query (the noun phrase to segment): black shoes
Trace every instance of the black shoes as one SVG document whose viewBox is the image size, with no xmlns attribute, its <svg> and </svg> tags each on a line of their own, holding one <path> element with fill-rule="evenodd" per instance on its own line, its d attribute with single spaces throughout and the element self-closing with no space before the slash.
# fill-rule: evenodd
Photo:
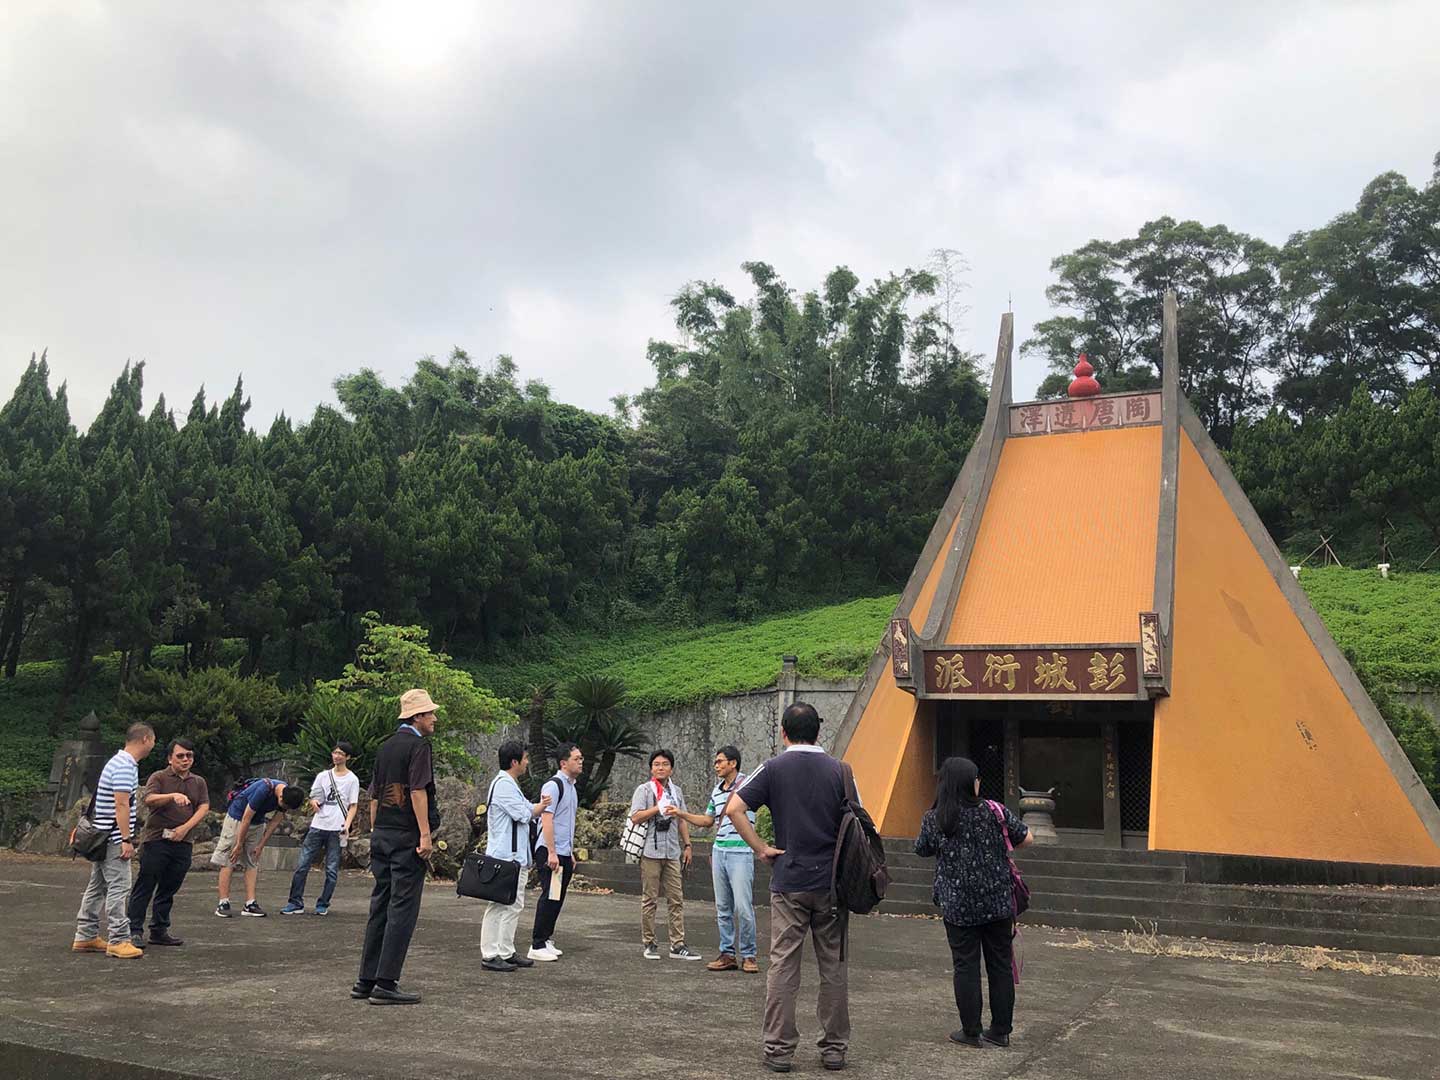
<svg viewBox="0 0 1440 1080">
<path fill-rule="evenodd" d="M 981 1035 L 981 1039 L 986 1043 L 993 1046 L 1004 1048 L 1008 1047 L 1010 1043 L 1010 1039 L 1008 1034 L 999 1034 L 994 1032 L 993 1029 L 986 1029 Z"/>
<path fill-rule="evenodd" d="M 184 940 L 171 936 L 168 931 L 151 931 L 149 938 L 150 945 L 179 947 L 184 945 Z"/>
<path fill-rule="evenodd" d="M 407 992 L 397 989 L 388 989 L 377 985 L 370 992 L 368 999 L 371 1005 L 405 1005 L 418 1004 L 421 1000 L 420 994 Z"/>
<path fill-rule="evenodd" d="M 506 962 L 511 964 L 518 968 L 530 968 L 534 967 L 536 962 L 526 957 L 521 957 L 518 953 L 505 958 Z"/>
<path fill-rule="evenodd" d="M 518 965 L 511 961 L 496 957 L 497 958 L 483 959 L 481 966 L 484 970 L 495 972 L 512 972 L 518 969 Z"/>
<path fill-rule="evenodd" d="M 962 1045 L 979 1048 L 983 1045 L 980 1034 L 968 1034 L 962 1030 L 951 1032 L 948 1037 L 951 1042 Z"/>
<path fill-rule="evenodd" d="M 765 1067 L 770 1071 L 780 1073 L 788 1073 L 792 1071 L 793 1065 L 790 1059 L 780 1059 L 767 1057 L 763 1059 Z"/>
<path fill-rule="evenodd" d="M 846 1059 L 842 1056 L 822 1057 L 822 1065 L 828 1071 L 840 1071 L 846 1069 Z"/>
<path fill-rule="evenodd" d="M 355 1000 L 368 1000 L 374 988 L 374 984 L 361 981 L 357 981 L 352 987 L 350 991 L 350 997 Z"/>
</svg>

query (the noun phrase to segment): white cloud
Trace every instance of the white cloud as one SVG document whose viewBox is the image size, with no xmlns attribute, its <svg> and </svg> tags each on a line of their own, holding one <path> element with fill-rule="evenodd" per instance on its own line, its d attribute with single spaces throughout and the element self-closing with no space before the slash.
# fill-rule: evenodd
<svg viewBox="0 0 1440 1080">
<path fill-rule="evenodd" d="M 459 3 L 270 4 L 224 13 L 210 5 L 12 3 L 0 5 L 0 134 L 9 153 L 1 174 L 0 394 L 34 349 L 49 345 L 55 372 L 69 379 L 77 419 L 88 422 L 125 359 L 148 359 L 147 385 L 183 405 L 202 382 L 224 393 L 243 372 L 262 428 L 277 410 L 307 417 L 337 375 L 371 365 L 398 383 L 418 356 L 462 345 L 479 358 L 510 351 L 526 377 L 545 378 L 559 397 L 596 409 L 650 381 L 646 339 L 670 333 L 669 297 L 689 278 L 715 278 L 746 292 L 741 260 L 768 261 L 796 288 L 813 288 L 841 262 L 866 279 L 920 263 L 934 246 L 960 247 L 974 267 L 966 341 L 989 358 L 999 316 L 1013 296 L 1020 339 L 1043 316 L 1050 259 L 1096 236 L 1122 236 L 1161 212 L 1223 223 L 1279 241 L 1348 207 L 1371 176 L 1395 167 L 1422 181 L 1440 144 L 1440 68 L 1432 62 L 1440 11 L 1432 2 L 1167 6 L 1104 3 L 994 7 L 919 2 L 902 8 L 799 5 L 776 11 L 579 2 L 535 8 Z M 1016 372 L 1022 393 L 1042 375 L 1032 360 Z"/>
</svg>

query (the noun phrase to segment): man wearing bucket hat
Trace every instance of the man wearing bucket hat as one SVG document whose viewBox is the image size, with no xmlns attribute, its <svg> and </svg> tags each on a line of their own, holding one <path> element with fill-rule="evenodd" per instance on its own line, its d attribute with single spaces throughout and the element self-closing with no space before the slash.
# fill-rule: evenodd
<svg viewBox="0 0 1440 1080">
<path fill-rule="evenodd" d="M 424 689 L 411 689 L 400 697 L 399 728 L 377 751 L 370 790 L 372 895 L 359 976 L 351 991 L 351 998 L 366 999 L 373 1005 L 417 1004 L 421 995 L 399 990 L 398 983 L 419 912 L 433 832 L 438 826 L 432 753 L 428 738 L 435 730 L 437 706 Z"/>
</svg>

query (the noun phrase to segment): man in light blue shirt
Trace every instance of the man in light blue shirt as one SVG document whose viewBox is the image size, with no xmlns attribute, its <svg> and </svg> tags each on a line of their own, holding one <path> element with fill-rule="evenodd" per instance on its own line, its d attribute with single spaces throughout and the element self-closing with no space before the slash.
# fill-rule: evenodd
<svg viewBox="0 0 1440 1080">
<path fill-rule="evenodd" d="M 522 743 L 512 740 L 499 746 L 498 757 L 501 771 L 491 783 L 487 800 L 488 837 L 486 854 L 495 859 L 518 862 L 522 868 L 522 876 L 513 905 L 488 902 L 483 916 L 481 940 L 482 969 L 498 972 L 511 972 L 521 967 L 534 967 L 534 960 L 516 955 L 514 938 L 525 895 L 523 870 L 531 864 L 531 823 L 550 804 L 551 796 L 543 793 L 538 802 L 531 804 L 519 786 L 518 777 L 529 770 L 529 755 Z"/>
<path fill-rule="evenodd" d="M 553 935 L 574 869 L 573 846 L 578 800 L 577 781 L 585 767 L 583 753 L 577 745 L 567 742 L 560 744 L 556 752 L 558 771 L 542 785 L 542 794 L 554 792 L 552 803 L 544 808 L 541 819 L 541 838 L 535 852 L 540 890 L 532 932 L 532 945 L 527 955 L 530 960 L 556 962 L 564 953 L 555 946 Z M 557 874 L 560 882 L 557 890 L 551 887 Z"/>
</svg>

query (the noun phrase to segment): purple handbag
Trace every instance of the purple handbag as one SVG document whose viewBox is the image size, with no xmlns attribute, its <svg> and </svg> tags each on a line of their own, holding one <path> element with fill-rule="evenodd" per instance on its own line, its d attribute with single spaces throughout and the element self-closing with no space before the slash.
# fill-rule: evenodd
<svg viewBox="0 0 1440 1080">
<path fill-rule="evenodd" d="M 1003 808 L 992 800 L 986 800 L 999 825 L 1006 847 L 1007 859 L 1010 869 L 1013 914 L 1016 919 L 1029 907 L 1031 892 L 1013 858 L 1013 846 L 1008 835 Z M 1012 922 L 1012 971 L 1014 984 L 1019 986 L 1023 965 L 1023 960 L 1019 949 L 1020 937 L 1018 922 Z"/>
<path fill-rule="evenodd" d="M 1012 898 L 1012 913 L 1016 917 L 1024 913 L 1029 907 L 1031 892 L 1013 858 L 1013 846 L 1008 835 L 1003 808 L 993 800 L 986 800 L 999 825 L 1005 844 L 1010 871 Z"/>
</svg>

